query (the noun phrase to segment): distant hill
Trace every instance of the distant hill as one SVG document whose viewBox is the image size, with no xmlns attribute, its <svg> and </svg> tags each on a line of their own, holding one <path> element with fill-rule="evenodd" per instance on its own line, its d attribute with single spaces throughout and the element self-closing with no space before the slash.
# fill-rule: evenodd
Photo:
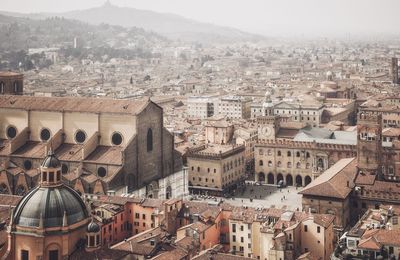
<svg viewBox="0 0 400 260">
<path fill-rule="evenodd" d="M 161 54 L 153 52 L 154 48 L 169 45 L 171 41 L 158 34 L 134 27 L 127 28 L 119 26 L 105 24 L 93 25 L 80 21 L 57 17 L 47 18 L 43 20 L 39 20 L 20 17 L 0 15 L 0 70 L 15 70 L 22 69 L 26 70 L 46 68 L 51 65 L 53 61 L 50 56 L 46 56 L 42 48 L 56 48 L 58 50 L 58 60 L 87 59 L 94 61 L 106 62 L 113 58 L 118 58 L 128 60 L 139 58 L 148 58 L 157 57 Z M 77 45 L 75 49 L 74 42 L 75 37 Z M 28 49 L 36 49 L 31 51 Z"/>
<path fill-rule="evenodd" d="M 83 47 L 102 47 L 125 48 L 130 46 L 141 47 L 150 47 L 160 42 L 167 42 L 166 38 L 155 33 L 149 33 L 142 29 L 134 27 L 126 28 L 119 26 L 112 26 L 104 24 L 97 25 L 93 25 L 80 21 L 56 17 L 48 18 L 41 20 L 18 17 L 8 16 L 0 14 L 0 33 L 1 37 L 0 46 L 0 51 L 11 51 L 26 50 L 30 48 L 36 48 L 65 46 L 72 43 L 75 37 L 77 37 L 79 45 Z"/>
<path fill-rule="evenodd" d="M 152 11 L 140 10 L 133 8 L 113 6 L 108 1 L 102 6 L 84 10 L 80 10 L 62 13 L 44 14 L 29 14 L 28 16 L 32 18 L 38 18 L 52 16 L 58 16 L 83 21 L 92 24 L 99 24 L 103 23 L 128 27 L 138 27 L 146 30 L 155 32 L 174 40 L 194 41 L 204 43 L 214 42 L 225 43 L 240 41 L 251 41 L 264 39 L 262 36 L 247 33 L 233 28 L 198 22 L 178 15 L 154 12 Z M 22 16 L 23 14 L 10 14 L 14 16 Z"/>
</svg>

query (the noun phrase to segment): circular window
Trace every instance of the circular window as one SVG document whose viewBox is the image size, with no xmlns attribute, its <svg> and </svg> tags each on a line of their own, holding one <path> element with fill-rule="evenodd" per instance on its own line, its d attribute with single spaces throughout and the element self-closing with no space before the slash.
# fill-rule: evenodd
<svg viewBox="0 0 400 260">
<path fill-rule="evenodd" d="M 120 145 L 121 144 L 123 139 L 121 134 L 117 132 L 115 132 L 114 134 L 113 132 L 112 139 L 112 144 L 116 145 Z"/>
<path fill-rule="evenodd" d="M 99 177 L 105 177 L 106 175 L 106 169 L 103 167 L 99 167 L 97 170 L 97 172 Z"/>
<path fill-rule="evenodd" d="M 86 139 L 86 133 L 84 131 L 80 130 L 78 130 L 75 135 L 75 141 L 78 143 L 83 143 Z"/>
<path fill-rule="evenodd" d="M 29 160 L 25 160 L 24 163 L 24 167 L 26 170 L 30 170 L 32 167 L 32 162 Z"/>
<path fill-rule="evenodd" d="M 13 126 L 10 126 L 8 127 L 6 133 L 7 131 L 7 136 L 8 138 L 12 138 L 16 137 L 17 133 L 17 129 Z"/>
<path fill-rule="evenodd" d="M 51 135 L 50 131 L 48 129 L 44 128 L 45 129 L 42 129 L 40 133 L 40 137 L 42 141 L 46 141 L 50 139 Z"/>
<path fill-rule="evenodd" d="M 66 164 L 62 164 L 61 170 L 62 172 L 62 174 L 66 174 L 68 171 L 69 170 L 67 165 Z"/>
</svg>

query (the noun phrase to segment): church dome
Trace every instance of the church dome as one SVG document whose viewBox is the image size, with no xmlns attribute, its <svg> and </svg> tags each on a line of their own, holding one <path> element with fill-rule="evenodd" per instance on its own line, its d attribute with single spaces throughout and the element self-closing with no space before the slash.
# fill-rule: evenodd
<svg viewBox="0 0 400 260">
<path fill-rule="evenodd" d="M 85 205 L 78 193 L 68 186 L 60 185 L 62 186 L 48 187 L 42 187 L 40 186 L 30 191 L 19 203 L 15 209 L 14 214 L 14 224 L 23 227 L 38 227 L 42 226 L 44 228 L 68 226 L 79 222 L 88 218 L 89 215 Z"/>
</svg>

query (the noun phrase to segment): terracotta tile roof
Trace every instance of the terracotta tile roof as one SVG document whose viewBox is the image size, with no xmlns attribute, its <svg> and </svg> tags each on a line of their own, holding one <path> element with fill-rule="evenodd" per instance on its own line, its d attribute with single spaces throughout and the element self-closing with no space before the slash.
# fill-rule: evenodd
<svg viewBox="0 0 400 260">
<path fill-rule="evenodd" d="M 181 248 L 174 248 L 173 250 L 162 253 L 161 254 L 157 256 L 152 258 L 152 259 L 157 260 L 176 260 L 187 259 L 188 253 L 187 251 Z"/>
<path fill-rule="evenodd" d="M 0 155 L 9 155 L 9 149 L 5 149 L 3 148 L 7 147 L 10 142 L 10 140 L 8 139 L 0 139 Z"/>
<path fill-rule="evenodd" d="M 45 154 L 45 148 L 46 144 L 41 142 L 28 141 L 22 146 L 13 153 L 13 155 L 21 157 L 38 158 L 44 158 Z"/>
<path fill-rule="evenodd" d="M 359 245 L 358 243 L 358 248 L 372 250 L 380 250 L 382 246 L 382 245 L 378 243 L 374 237 L 368 237 L 370 238 L 360 240 Z"/>
<path fill-rule="evenodd" d="M 38 169 L 33 169 L 25 171 L 25 174 L 31 177 L 34 177 L 39 175 L 40 174 L 40 170 Z"/>
<path fill-rule="evenodd" d="M 382 135 L 385 136 L 396 137 L 400 136 L 400 129 L 398 128 L 386 128 L 382 130 Z"/>
<path fill-rule="evenodd" d="M 151 245 L 150 240 L 155 239 L 160 240 L 168 234 L 159 227 L 155 227 L 157 228 L 150 229 L 146 231 L 129 238 L 124 241 L 116 244 L 110 248 L 115 249 L 126 251 L 133 253 L 137 255 L 141 255 L 145 256 L 150 254 L 153 250 L 156 245 Z"/>
<path fill-rule="evenodd" d="M 117 214 L 123 211 L 124 211 L 124 207 L 121 205 L 112 204 L 106 203 L 108 204 L 103 204 L 99 206 L 99 207 L 104 209 L 112 213 L 113 214 Z"/>
<path fill-rule="evenodd" d="M 122 165 L 122 148 L 118 146 L 98 146 L 85 160 L 85 161 L 94 163 L 103 164 Z"/>
<path fill-rule="evenodd" d="M 181 201 L 183 199 L 176 198 L 172 198 L 167 200 L 163 203 L 167 205 L 172 205 L 176 203 L 177 202 Z"/>
<path fill-rule="evenodd" d="M 314 218 L 314 222 L 319 225 L 324 227 L 325 228 L 332 224 L 335 218 L 335 216 L 334 215 L 326 214 L 313 214 Z"/>
<path fill-rule="evenodd" d="M 150 102 L 146 99 L 136 100 L 129 100 L 101 98 L 60 97 L 42 97 L 26 96 L 2 95 L 0 98 L 0 108 L 10 108 L 27 110 L 46 111 L 56 111 L 97 113 L 110 113 L 127 114 L 136 115 Z"/>
<path fill-rule="evenodd" d="M 211 260 L 209 259 L 218 260 L 252 260 L 255 258 L 250 258 L 242 256 L 222 253 L 217 252 L 213 250 L 202 251 L 198 256 L 193 257 L 192 260 Z"/>
<path fill-rule="evenodd" d="M 343 199 L 346 198 L 351 191 L 354 185 L 354 181 L 356 174 L 356 166 L 357 160 L 353 158 L 340 159 L 335 165 L 334 165 L 323 173 L 317 178 L 299 192 L 299 194 L 308 195 L 327 197 L 331 197 Z"/>
<path fill-rule="evenodd" d="M 257 210 L 256 208 L 251 207 L 245 208 L 239 207 L 235 207 L 232 211 L 232 212 L 229 219 L 234 220 L 242 221 L 246 223 L 251 223 L 255 221 L 261 222 L 265 221 L 268 217 L 270 217 L 278 219 L 285 213 L 285 210 L 281 209 L 271 208 L 266 208 Z"/>
<path fill-rule="evenodd" d="M 95 174 L 89 174 L 87 175 L 81 175 L 81 178 L 86 182 L 90 184 L 94 183 L 95 182 L 99 179 Z"/>
<path fill-rule="evenodd" d="M 159 199 L 154 199 L 146 198 L 141 204 L 142 207 L 144 207 L 157 208 L 162 209 L 163 204 L 163 200 Z"/>
<path fill-rule="evenodd" d="M 0 206 L 0 224 L 5 223 L 7 223 L 8 224 L 10 220 L 10 216 L 12 207 L 8 206 Z"/>
<path fill-rule="evenodd" d="M 374 236 L 378 242 L 386 246 L 391 246 L 400 247 L 400 231 L 399 229 L 393 230 L 380 229 Z"/>
<path fill-rule="evenodd" d="M 299 132 L 299 130 L 297 129 L 290 129 L 280 128 L 277 134 L 276 133 L 276 137 L 281 138 L 294 138 Z"/>
<path fill-rule="evenodd" d="M 384 203 L 388 203 L 386 204 L 392 203 L 397 200 L 398 197 L 400 197 L 400 185 L 399 183 L 380 181 L 376 181 L 371 185 L 362 185 L 364 197 L 371 198 L 380 200 L 384 200 Z"/>
<path fill-rule="evenodd" d="M 194 241 L 194 239 L 193 238 L 189 236 L 185 236 L 185 237 L 179 240 L 175 241 L 175 243 L 179 246 L 183 248 L 186 248 L 191 247 Z"/>
<path fill-rule="evenodd" d="M 63 143 L 61 146 L 56 149 L 55 153 L 57 157 L 60 161 L 69 161 L 80 162 L 82 159 L 82 155 L 81 151 L 83 147 L 83 145 L 79 144 L 71 144 Z"/>
<path fill-rule="evenodd" d="M 16 175 L 20 174 L 24 174 L 24 170 L 21 168 L 17 166 L 18 167 L 10 167 L 5 170 L 10 174 L 15 176 Z"/>
<path fill-rule="evenodd" d="M 200 221 L 196 221 L 196 222 L 189 224 L 178 229 L 178 230 L 182 230 L 190 228 L 191 229 L 196 230 L 200 232 L 202 232 L 206 230 L 211 227 L 213 226 L 209 224 L 206 224 Z"/>
<path fill-rule="evenodd" d="M 375 181 L 377 176 L 366 173 L 359 173 L 356 178 L 355 181 L 356 184 L 359 185 L 370 185 L 374 184 Z"/>
<path fill-rule="evenodd" d="M 191 201 L 185 201 L 185 206 L 187 206 L 189 210 L 190 214 L 196 214 L 200 215 L 204 212 L 209 209 L 220 212 L 219 211 L 219 208 L 216 206 L 209 205 L 205 202 Z"/>
<path fill-rule="evenodd" d="M 104 260 L 125 259 L 124 257 L 128 257 L 126 259 L 132 259 L 128 256 L 131 255 L 129 252 L 121 250 L 113 249 L 105 247 L 100 248 L 94 251 L 87 251 L 83 248 L 76 251 L 67 259 L 75 260 L 88 259 L 102 259 Z"/>
<path fill-rule="evenodd" d="M 11 206 L 15 207 L 22 198 L 22 196 L 13 195 L 1 194 L 0 199 L 0 206 L 4 206 L 8 207 Z"/>
</svg>

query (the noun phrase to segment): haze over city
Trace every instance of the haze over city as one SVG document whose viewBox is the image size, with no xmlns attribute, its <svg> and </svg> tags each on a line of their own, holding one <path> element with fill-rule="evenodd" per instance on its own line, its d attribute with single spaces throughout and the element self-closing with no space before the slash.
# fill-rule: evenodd
<svg viewBox="0 0 400 260">
<path fill-rule="evenodd" d="M 399 35 L 400 31 L 398 24 L 398 11 L 400 7 L 400 1 L 396 0 L 336 0 L 332 1 L 324 0 L 250 0 L 205 0 L 201 1 L 193 0 L 111 0 L 112 4 L 123 7 L 129 7 L 159 12 L 176 14 L 198 21 L 233 27 L 249 32 L 261 34 L 268 36 L 316 36 L 320 37 L 329 36 L 350 36 L 359 35 L 371 37 L 375 35 Z M 63 12 L 96 7 L 105 3 L 101 0 L 89 0 L 81 1 L 77 0 L 63 1 L 39 0 L 35 1 L 19 0 L 1 0 L 0 10 L 7 11 L 29 13 L 52 12 Z"/>
</svg>

